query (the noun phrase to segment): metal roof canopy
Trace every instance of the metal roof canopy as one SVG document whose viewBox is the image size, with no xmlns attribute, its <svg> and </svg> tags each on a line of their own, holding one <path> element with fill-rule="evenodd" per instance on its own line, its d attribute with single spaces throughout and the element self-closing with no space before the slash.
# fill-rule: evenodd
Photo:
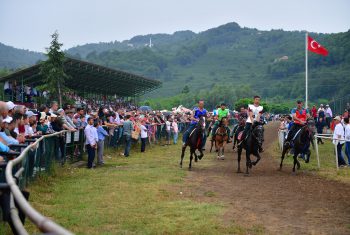
<svg viewBox="0 0 350 235">
<path fill-rule="evenodd" d="M 160 87 L 162 83 L 156 80 L 147 78 L 127 72 L 113 69 L 103 66 L 67 57 L 66 58 L 64 64 L 64 72 L 71 77 L 66 82 L 66 86 L 71 89 L 78 91 L 106 95 L 116 95 L 122 97 L 130 97 L 139 96 L 156 89 Z M 40 64 L 38 64 L 33 66 L 0 78 L 0 82 L 13 81 L 23 82 L 24 85 L 30 84 L 34 87 L 43 83 L 43 78 L 40 74 Z"/>
</svg>

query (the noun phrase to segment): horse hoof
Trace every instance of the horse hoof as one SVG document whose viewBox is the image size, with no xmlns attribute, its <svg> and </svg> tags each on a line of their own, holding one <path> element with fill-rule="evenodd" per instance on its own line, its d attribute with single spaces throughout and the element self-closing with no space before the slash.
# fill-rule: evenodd
<svg viewBox="0 0 350 235">
<path fill-rule="evenodd" d="M 198 159 L 195 159 L 195 162 L 198 162 Z"/>
<path fill-rule="evenodd" d="M 217 160 L 220 160 L 220 158 L 221 157 L 217 156 Z"/>
<path fill-rule="evenodd" d="M 225 157 L 223 155 L 219 158 L 222 160 L 225 160 Z"/>
<path fill-rule="evenodd" d="M 243 172 L 241 170 L 237 170 L 236 174 L 237 172 L 238 174 Z"/>
</svg>

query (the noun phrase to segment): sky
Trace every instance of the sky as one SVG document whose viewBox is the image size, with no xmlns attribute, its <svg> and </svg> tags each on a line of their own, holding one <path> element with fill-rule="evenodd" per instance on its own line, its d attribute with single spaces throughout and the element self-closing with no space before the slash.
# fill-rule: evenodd
<svg viewBox="0 0 350 235">
<path fill-rule="evenodd" d="M 88 43 L 118 41 L 129 39 L 134 36 L 155 33 L 171 33 L 181 30 L 191 30 L 195 32 L 199 32 L 231 22 L 236 22 L 242 27 L 256 28 L 262 30 L 278 29 L 289 30 L 306 30 L 310 32 L 333 33 L 349 31 L 350 27 L 350 0 L 292 0 L 286 1 L 278 0 L 135 0 L 26 0 L 0 0 L 0 42 L 18 48 L 44 52 L 51 40 L 50 35 L 57 29 L 60 36 L 59 41 L 64 44 L 63 48 L 67 49 L 74 46 Z"/>
</svg>

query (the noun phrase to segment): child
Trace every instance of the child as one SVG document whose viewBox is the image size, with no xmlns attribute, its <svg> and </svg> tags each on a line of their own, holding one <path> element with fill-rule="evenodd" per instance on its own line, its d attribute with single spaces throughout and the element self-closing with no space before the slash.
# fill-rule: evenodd
<svg viewBox="0 0 350 235">
<path fill-rule="evenodd" d="M 140 127 L 141 131 L 141 151 L 142 153 L 145 152 L 146 141 L 148 138 L 146 125 L 145 127 L 145 123 L 146 124 L 145 120 L 142 120 L 141 123 Z"/>
</svg>

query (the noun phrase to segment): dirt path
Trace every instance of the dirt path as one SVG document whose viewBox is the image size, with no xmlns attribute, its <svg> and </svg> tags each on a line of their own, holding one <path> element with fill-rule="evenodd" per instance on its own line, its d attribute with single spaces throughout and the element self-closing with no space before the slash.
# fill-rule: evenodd
<svg viewBox="0 0 350 235">
<path fill-rule="evenodd" d="M 229 223 L 233 221 L 239 225 L 249 228 L 254 225 L 260 225 L 264 227 L 267 234 L 350 234 L 350 186 L 301 172 L 296 175 L 291 175 L 291 166 L 286 166 L 282 172 L 276 170 L 279 164 L 276 160 L 269 156 L 268 151 L 262 154 L 262 159 L 257 166 L 253 167 L 250 177 L 245 177 L 241 174 L 235 173 L 237 168 L 237 153 L 233 153 L 231 143 L 226 149 L 224 161 L 215 159 L 215 153 L 206 153 L 206 158 L 211 158 L 209 166 L 201 167 L 200 162 L 195 165 L 193 171 L 189 173 L 186 185 L 193 198 L 200 201 L 210 201 L 223 203 L 227 208 L 226 212 L 222 219 L 223 223 Z M 265 141 L 264 146 L 267 150 L 276 139 L 278 124 L 272 123 L 265 127 Z M 245 170 L 245 155 L 241 164 Z"/>
</svg>

